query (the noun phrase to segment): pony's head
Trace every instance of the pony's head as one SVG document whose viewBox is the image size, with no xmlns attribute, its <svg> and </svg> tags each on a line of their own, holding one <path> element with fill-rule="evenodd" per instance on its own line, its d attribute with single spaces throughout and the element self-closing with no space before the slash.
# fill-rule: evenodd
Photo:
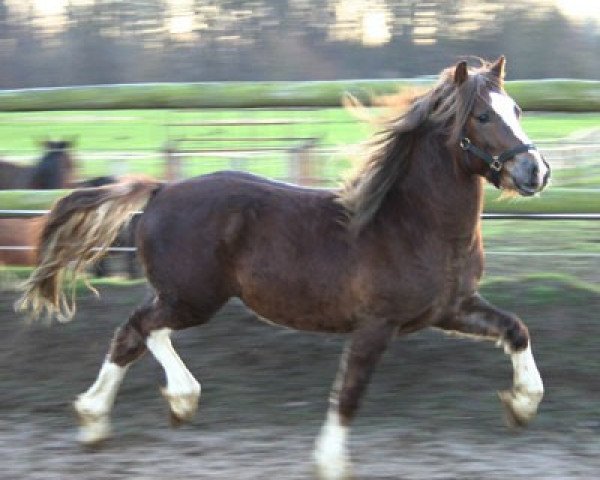
<svg viewBox="0 0 600 480">
<path fill-rule="evenodd" d="M 58 139 L 48 139 L 40 140 L 39 143 L 45 153 L 66 152 L 70 150 L 76 145 L 77 141 L 76 136 L 71 138 L 56 140 Z"/>
<path fill-rule="evenodd" d="M 338 194 L 339 200 L 349 214 L 351 227 L 358 231 L 372 220 L 392 191 L 403 186 L 410 175 L 431 176 L 428 164 L 439 162 L 446 163 L 451 155 L 455 161 L 455 171 L 483 177 L 499 188 L 526 196 L 542 191 L 549 179 L 551 169 L 519 125 L 520 109 L 503 88 L 505 58 L 501 56 L 495 63 L 481 62 L 478 68 L 468 68 L 466 61 L 443 70 L 438 82 L 429 90 L 415 96 L 402 95 L 385 99 L 384 104 L 405 107 L 401 114 L 375 121 L 382 127 L 370 143 L 366 159 Z M 361 111 L 361 104 L 352 96 L 347 103 L 353 110 Z M 423 161 L 413 161 L 419 155 Z"/>
<path fill-rule="evenodd" d="M 75 143 L 75 139 L 64 139 L 60 140 L 44 140 L 39 142 L 44 150 L 44 154 L 33 168 L 30 183 L 30 188 L 39 189 L 52 189 L 67 188 L 72 183 L 75 166 L 75 162 L 72 155 L 71 150 Z"/>
<path fill-rule="evenodd" d="M 502 55 L 495 63 L 484 63 L 479 69 L 469 69 L 466 62 L 461 62 L 447 71 L 445 75 L 451 75 L 459 96 L 462 100 L 463 109 L 455 118 L 454 129 L 449 141 L 462 150 L 459 160 L 470 171 L 484 177 L 498 188 L 518 193 L 524 196 L 530 196 L 540 191 L 547 185 L 550 175 L 550 167 L 523 130 L 520 123 L 521 109 L 503 88 L 505 65 L 505 59 Z"/>
</svg>

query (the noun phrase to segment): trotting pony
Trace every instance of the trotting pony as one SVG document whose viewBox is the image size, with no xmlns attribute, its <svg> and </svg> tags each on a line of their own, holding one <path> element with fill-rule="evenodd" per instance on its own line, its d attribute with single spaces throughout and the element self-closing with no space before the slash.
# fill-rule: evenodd
<svg viewBox="0 0 600 480">
<path fill-rule="evenodd" d="M 74 304 L 60 291 L 64 269 L 74 261 L 78 271 L 100 254 L 95 247 L 107 247 L 134 211 L 143 210 L 137 229 L 137 247 L 154 295 L 117 330 L 96 382 L 73 404 L 81 419 L 81 440 L 87 443 L 99 442 L 109 434 L 109 415 L 117 390 L 129 366 L 148 349 L 165 370 L 167 386 L 162 390 L 174 418 L 185 422 L 195 413 L 201 387 L 172 347 L 170 332 L 204 324 L 230 297 L 238 297 L 261 317 L 285 326 L 310 331 L 347 333 L 349 338 L 331 394 L 329 412 L 315 444 L 314 459 L 321 478 L 338 480 L 351 474 L 347 442 L 348 429 L 379 358 L 392 338 L 428 327 L 499 342 L 511 358 L 514 369 L 514 388 L 499 394 L 512 422 L 521 425 L 531 421 L 543 396 L 543 385 L 533 358 L 528 330 L 519 318 L 488 303 L 476 290 L 484 267 L 480 227 L 483 181 L 528 197 L 542 190 L 549 179 L 550 168 L 519 125 L 520 109 L 503 89 L 504 57 L 471 69 L 464 61 L 443 71 L 436 86 L 413 99 L 406 112 L 383 126 L 362 169 L 340 190 L 307 189 L 237 172 L 220 172 L 170 184 L 144 180 L 73 192 L 55 204 L 40 241 L 38 266 L 29 280 L 19 306 L 40 315 L 43 311 L 71 317 Z"/>
</svg>

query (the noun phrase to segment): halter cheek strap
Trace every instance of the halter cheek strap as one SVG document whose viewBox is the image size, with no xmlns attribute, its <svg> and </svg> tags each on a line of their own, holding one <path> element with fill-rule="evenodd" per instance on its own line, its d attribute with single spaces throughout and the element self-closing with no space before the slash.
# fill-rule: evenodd
<svg viewBox="0 0 600 480">
<path fill-rule="evenodd" d="M 465 159 L 468 159 L 468 154 L 469 152 L 481 159 L 488 165 L 490 179 L 496 188 L 499 188 L 500 182 L 500 175 L 505 163 L 516 155 L 520 153 L 537 150 L 537 147 L 533 144 L 523 144 L 503 152 L 497 156 L 492 155 L 474 145 L 466 135 L 460 141 L 460 147 L 465 153 Z"/>
</svg>

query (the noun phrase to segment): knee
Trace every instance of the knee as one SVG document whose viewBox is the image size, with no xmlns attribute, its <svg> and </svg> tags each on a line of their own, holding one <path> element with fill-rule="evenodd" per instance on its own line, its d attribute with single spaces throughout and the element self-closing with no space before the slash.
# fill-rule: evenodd
<svg viewBox="0 0 600 480">
<path fill-rule="evenodd" d="M 116 330 L 110 354 L 110 360 L 114 363 L 120 366 L 124 366 L 130 363 L 139 357 L 146 349 L 145 341 L 143 337 L 136 328 L 134 328 L 131 324 L 127 323 Z"/>
<path fill-rule="evenodd" d="M 529 345 L 529 333 L 527 328 L 521 320 L 517 316 L 512 316 L 509 320 L 504 336 L 505 341 L 511 352 L 518 352 L 523 350 Z"/>
</svg>

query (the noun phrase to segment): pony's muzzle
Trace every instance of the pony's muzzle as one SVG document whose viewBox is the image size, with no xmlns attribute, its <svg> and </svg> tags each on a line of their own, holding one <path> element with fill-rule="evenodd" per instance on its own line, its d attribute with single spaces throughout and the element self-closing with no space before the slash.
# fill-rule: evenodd
<svg viewBox="0 0 600 480">
<path fill-rule="evenodd" d="M 512 168 L 509 169 L 513 182 L 518 192 L 523 196 L 530 196 L 543 190 L 549 181 L 550 175 L 550 166 L 541 155 L 536 151 L 522 153 L 515 156 Z"/>
</svg>

